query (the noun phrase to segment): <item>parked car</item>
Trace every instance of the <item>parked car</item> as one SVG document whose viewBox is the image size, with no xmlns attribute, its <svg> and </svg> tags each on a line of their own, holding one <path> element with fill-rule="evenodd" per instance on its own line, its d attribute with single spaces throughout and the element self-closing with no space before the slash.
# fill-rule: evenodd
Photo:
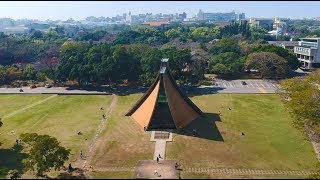
<svg viewBox="0 0 320 180">
<path fill-rule="evenodd" d="M 248 84 L 244 81 L 241 81 L 242 85 L 246 85 Z"/>
<path fill-rule="evenodd" d="M 34 84 L 29 87 L 32 89 L 36 88 L 38 87 Z"/>
<path fill-rule="evenodd" d="M 46 84 L 45 87 L 46 88 L 50 88 L 53 87 L 49 84 Z"/>
</svg>

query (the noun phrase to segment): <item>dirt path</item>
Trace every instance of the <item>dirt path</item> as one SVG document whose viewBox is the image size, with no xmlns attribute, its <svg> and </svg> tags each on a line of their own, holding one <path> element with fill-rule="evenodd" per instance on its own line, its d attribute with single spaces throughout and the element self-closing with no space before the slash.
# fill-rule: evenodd
<svg viewBox="0 0 320 180">
<path fill-rule="evenodd" d="M 218 174 L 233 174 L 252 175 L 305 175 L 303 176 L 308 175 L 317 174 L 317 172 L 312 171 L 308 171 L 286 170 L 267 170 L 247 169 L 230 169 L 210 168 L 189 168 L 185 167 L 187 168 L 183 168 L 183 172 L 187 172 L 204 173 L 208 173 L 213 174 L 211 173 Z"/>
<path fill-rule="evenodd" d="M 118 98 L 115 94 L 112 94 L 112 101 L 108 109 L 105 114 L 105 118 L 103 118 L 102 117 L 101 122 L 98 127 L 94 137 L 92 141 L 85 152 L 85 160 L 80 160 L 81 166 L 81 168 L 85 170 L 85 172 L 89 170 L 91 160 L 94 155 L 94 149 L 100 145 L 97 141 L 99 137 L 99 136 L 105 127 L 109 116 L 113 110 L 116 104 L 117 104 Z M 91 176 L 86 173 L 85 174 L 85 175 L 91 178 L 92 178 Z M 82 161 L 84 162 L 81 162 Z"/>
<path fill-rule="evenodd" d="M 19 113 L 26 110 L 27 109 L 31 108 L 48 100 L 53 98 L 57 96 L 57 94 L 50 96 L 47 98 L 36 102 L 26 106 L 20 109 L 8 114 L 8 115 L 3 116 L 3 118 L 7 118 Z"/>
<path fill-rule="evenodd" d="M 185 167 L 187 168 L 182 168 L 182 172 L 190 172 L 197 173 L 218 174 L 227 174 L 248 175 L 299 175 L 304 176 L 308 175 L 317 174 L 317 172 L 311 171 L 283 170 L 267 170 L 247 169 L 234 169 L 214 168 L 193 168 Z M 121 167 L 111 167 L 109 168 L 97 168 L 93 170 L 96 172 L 115 172 L 128 171 L 132 172 L 135 168 L 134 167 L 130 168 L 129 167 L 125 168 Z"/>
</svg>

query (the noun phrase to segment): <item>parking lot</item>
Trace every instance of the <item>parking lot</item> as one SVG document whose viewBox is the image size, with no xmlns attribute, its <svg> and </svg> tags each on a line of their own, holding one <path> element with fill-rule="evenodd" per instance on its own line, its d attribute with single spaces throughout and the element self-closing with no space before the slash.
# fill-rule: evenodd
<svg viewBox="0 0 320 180">
<path fill-rule="evenodd" d="M 280 86 L 275 81 L 267 80 L 251 80 L 253 79 L 247 80 L 233 80 L 229 81 L 225 80 L 217 79 L 215 81 L 215 85 L 213 86 L 217 87 L 228 88 L 228 87 L 241 88 L 274 88 L 276 89 Z M 244 81 L 247 84 L 245 85 L 244 85 L 240 82 Z"/>
</svg>

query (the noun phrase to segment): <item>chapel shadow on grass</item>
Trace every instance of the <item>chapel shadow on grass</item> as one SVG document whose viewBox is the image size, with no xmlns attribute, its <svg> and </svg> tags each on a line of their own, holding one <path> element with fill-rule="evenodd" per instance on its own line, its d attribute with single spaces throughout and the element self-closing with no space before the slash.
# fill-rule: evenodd
<svg viewBox="0 0 320 180">
<path fill-rule="evenodd" d="M 29 156 L 25 153 L 21 153 L 22 147 L 21 145 L 15 145 L 10 149 L 0 149 L 0 177 L 6 176 L 9 170 L 11 170 L 15 169 L 19 171 L 19 173 L 22 173 L 23 166 L 22 161 L 24 159 L 28 157 Z"/>
<path fill-rule="evenodd" d="M 64 172 L 60 173 L 57 177 L 57 179 L 87 179 L 85 175 L 84 174 L 84 170 L 77 168 L 76 168 L 71 171 L 73 172 Z"/>
<path fill-rule="evenodd" d="M 193 136 L 193 129 L 197 130 L 196 131 L 196 135 L 193 137 L 198 138 L 200 138 L 217 141 L 224 141 L 224 140 L 216 124 L 216 120 L 217 121 L 221 122 L 220 116 L 218 114 L 212 113 L 202 113 L 204 114 L 200 117 L 194 120 L 188 125 L 180 130 L 178 129 L 174 130 L 173 133 L 180 134 L 180 135 Z"/>
</svg>

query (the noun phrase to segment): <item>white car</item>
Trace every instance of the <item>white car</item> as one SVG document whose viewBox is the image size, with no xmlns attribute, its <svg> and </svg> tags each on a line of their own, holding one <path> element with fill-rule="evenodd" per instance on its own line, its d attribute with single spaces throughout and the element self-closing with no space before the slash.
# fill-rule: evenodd
<svg viewBox="0 0 320 180">
<path fill-rule="evenodd" d="M 52 86 L 48 84 L 47 85 L 46 83 L 45 88 L 51 88 Z"/>
</svg>

